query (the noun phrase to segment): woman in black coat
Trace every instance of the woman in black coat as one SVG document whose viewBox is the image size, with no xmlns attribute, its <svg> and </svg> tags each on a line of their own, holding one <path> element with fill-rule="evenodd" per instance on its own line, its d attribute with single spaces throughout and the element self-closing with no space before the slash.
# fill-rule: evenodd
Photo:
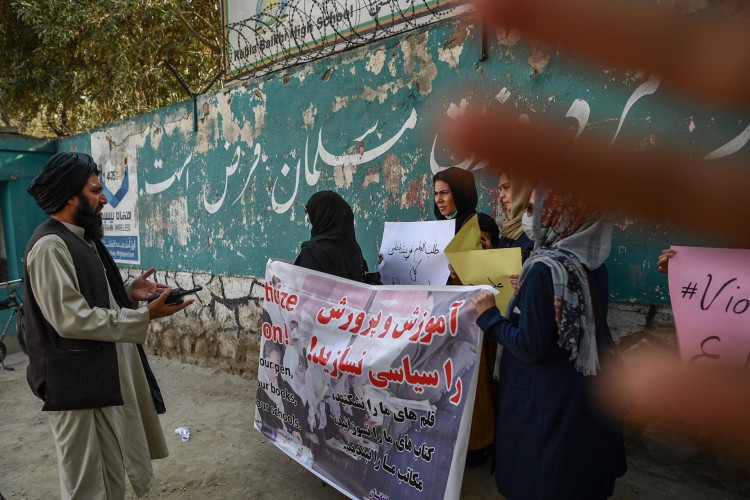
<svg viewBox="0 0 750 500">
<path fill-rule="evenodd" d="M 599 215 L 569 197 L 537 191 L 537 208 L 534 215 L 534 236 L 538 245 L 524 265 L 519 282 L 519 292 L 509 306 L 510 318 L 503 317 L 495 306 L 492 294 L 484 292 L 473 300 L 480 315 L 476 321 L 487 336 L 505 346 L 500 363 L 496 434 L 496 480 L 499 491 L 509 499 L 605 499 L 613 493 L 615 479 L 623 475 L 626 469 L 621 423 L 603 413 L 591 390 L 597 378 L 615 355 L 607 325 L 608 279 L 604 263 L 610 251 L 612 228 Z"/>
<path fill-rule="evenodd" d="M 466 462 L 468 466 L 481 465 L 490 454 L 495 428 L 492 380 L 492 371 L 495 349 L 489 342 L 485 342 L 478 356 L 480 360 L 475 399 Z M 478 196 L 474 177 L 471 172 L 455 167 L 450 167 L 434 175 L 433 180 L 434 198 L 435 202 L 434 209 L 435 216 L 439 220 L 454 219 L 456 234 L 477 212 Z M 452 269 L 447 284 L 452 285 L 461 285 L 461 281 Z"/>
<path fill-rule="evenodd" d="M 306 215 L 311 225 L 311 238 L 303 243 L 300 253 L 293 264 L 299 266 L 356 281 L 364 281 L 367 270 L 367 266 L 363 258 L 361 249 L 356 239 L 354 224 L 354 216 L 350 205 L 339 195 L 332 191 L 321 191 L 312 195 L 305 206 Z"/>
</svg>

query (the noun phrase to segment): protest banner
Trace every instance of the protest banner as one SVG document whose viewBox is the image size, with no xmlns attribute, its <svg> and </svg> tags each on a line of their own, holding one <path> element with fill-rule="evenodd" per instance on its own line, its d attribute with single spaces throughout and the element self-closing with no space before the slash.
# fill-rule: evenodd
<svg viewBox="0 0 750 500">
<path fill-rule="evenodd" d="M 453 238 L 455 233 L 455 220 L 446 220 L 442 221 L 396 222 L 386 222 L 380 250 L 383 259 L 379 266 L 382 283 L 386 285 L 445 285 L 449 277 L 448 260 L 443 251 Z"/>
<path fill-rule="evenodd" d="M 444 252 L 460 280 L 465 285 L 488 285 L 496 290 L 495 301 L 499 310 L 504 313 L 514 294 L 514 290 L 511 284 L 510 276 L 514 274 L 520 274 L 522 263 L 520 248 L 482 249 L 480 242 L 480 229 L 478 223 L 478 217 L 474 216 L 462 227 L 453 239 L 446 247 Z"/>
<path fill-rule="evenodd" d="M 255 427 L 282 451 L 352 499 L 459 498 L 476 384 L 476 354 L 481 347 L 482 334 L 475 322 L 477 315 L 470 298 L 479 291 L 477 287 L 370 286 L 271 260 L 267 266 L 256 406 Z"/>
<path fill-rule="evenodd" d="M 669 261 L 669 288 L 680 352 L 683 359 L 691 363 L 718 361 L 750 367 L 750 250 L 736 249 L 672 246 L 676 253 Z"/>
</svg>

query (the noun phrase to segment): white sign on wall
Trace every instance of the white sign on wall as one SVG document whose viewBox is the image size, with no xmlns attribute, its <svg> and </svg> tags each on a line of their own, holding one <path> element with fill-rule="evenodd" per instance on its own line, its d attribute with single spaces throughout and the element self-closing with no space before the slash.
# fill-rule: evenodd
<svg viewBox="0 0 750 500">
<path fill-rule="evenodd" d="M 138 199 L 136 153 L 135 147 L 115 147 L 106 133 L 100 132 L 91 135 L 91 147 L 92 155 L 100 170 L 100 180 L 108 201 L 102 212 L 104 235 L 102 240 L 116 262 L 121 263 L 139 265 L 141 260 L 140 251 L 140 238 L 137 203 Z"/>
<path fill-rule="evenodd" d="M 227 74 L 232 77 L 261 68 L 271 70 L 315 59 L 335 52 L 381 39 L 464 12 L 470 7 L 460 0 L 226 0 L 223 4 Z"/>
</svg>

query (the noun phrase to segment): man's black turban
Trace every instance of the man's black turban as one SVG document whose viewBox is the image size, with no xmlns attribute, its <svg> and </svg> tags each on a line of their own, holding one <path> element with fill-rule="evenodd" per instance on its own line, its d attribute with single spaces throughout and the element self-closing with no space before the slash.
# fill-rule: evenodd
<svg viewBox="0 0 750 500">
<path fill-rule="evenodd" d="M 51 157 L 39 175 L 32 181 L 27 190 L 34 198 L 39 207 L 48 214 L 52 214 L 62 209 L 67 201 L 72 197 L 80 193 L 91 175 L 99 173 L 98 169 L 92 157 L 85 153 L 60 152 Z"/>
</svg>

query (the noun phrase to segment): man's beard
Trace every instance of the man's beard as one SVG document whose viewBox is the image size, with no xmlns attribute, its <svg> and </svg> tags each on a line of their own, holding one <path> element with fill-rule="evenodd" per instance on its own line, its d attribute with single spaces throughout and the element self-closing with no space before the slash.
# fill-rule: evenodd
<svg viewBox="0 0 750 500">
<path fill-rule="evenodd" d="M 85 196 L 79 195 L 79 205 L 75 215 L 75 225 L 83 228 L 85 232 L 85 238 L 96 241 L 100 240 L 103 236 L 103 228 L 101 215 L 97 215 L 95 210 L 91 208 L 89 203 Z"/>
</svg>

